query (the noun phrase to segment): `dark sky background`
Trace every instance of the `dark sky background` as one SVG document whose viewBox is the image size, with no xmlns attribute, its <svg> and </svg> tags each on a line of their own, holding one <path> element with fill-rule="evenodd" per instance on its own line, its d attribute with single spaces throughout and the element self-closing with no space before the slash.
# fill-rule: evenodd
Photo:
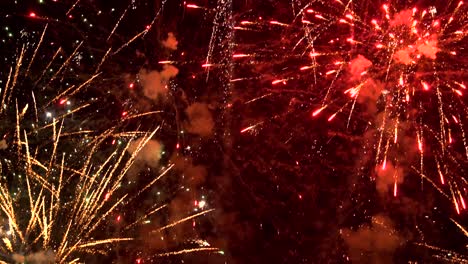
<svg viewBox="0 0 468 264">
<path fill-rule="evenodd" d="M 100 102 L 93 105 L 87 114 L 96 115 L 104 121 L 89 125 L 94 131 L 104 131 L 107 125 L 119 120 L 123 111 L 134 113 L 162 110 L 166 112 L 156 119 L 146 118 L 121 125 L 121 129 L 149 131 L 162 122 L 163 129 L 156 136 L 166 147 L 161 164 L 173 163 L 176 152 L 190 158 L 194 166 L 202 166 L 207 172 L 191 194 L 179 194 L 183 180 L 176 180 L 177 172 L 159 188 L 169 195 L 156 201 L 149 193 L 122 210 L 122 214 L 132 219 L 142 204 L 166 201 L 172 205 L 161 219 L 170 219 L 176 210 L 183 211 L 189 200 L 202 194 L 215 211 L 196 220 L 196 228 L 192 228 L 192 221 L 166 234 L 173 242 L 156 242 L 144 234 L 149 230 L 144 228 L 134 231 L 140 242 L 128 245 L 122 244 L 107 258 L 89 258 L 87 263 L 134 263 L 138 256 L 148 257 L 143 263 L 348 263 L 427 263 L 461 263 L 449 254 L 417 244 L 428 244 L 466 255 L 466 237 L 449 219 L 467 224 L 466 211 L 457 216 L 452 203 L 414 173 L 410 173 L 399 187 L 400 196 L 383 195 L 375 189 L 373 155 L 375 142 L 369 139 L 369 115 L 365 107 L 358 105 L 349 129 L 344 122 L 327 123 L 327 117 L 310 118 L 311 109 L 316 109 L 324 93 L 302 89 L 311 83 L 311 79 L 293 78 L 290 86 L 300 88 L 281 90 L 271 84 L 275 77 L 309 61 L 309 57 L 286 55 L 301 33 L 295 27 L 285 28 L 260 25 L 257 31 L 237 31 L 229 29 L 245 20 L 275 20 L 289 23 L 294 20 L 292 3 L 303 3 L 307 1 L 232 0 L 206 0 L 182 1 L 137 0 L 127 1 L 80 0 L 67 17 L 67 12 L 75 1 L 61 0 L 2 1 L 0 5 L 1 28 L 0 51 L 5 61 L 0 67 L 2 72 L 7 72 L 21 45 L 36 43 L 45 24 L 49 25 L 40 59 L 46 62 L 60 45 L 65 55 L 71 55 L 78 41 L 84 41 L 79 60 L 65 79 L 78 82 L 89 77 L 110 46 L 115 50 L 152 23 L 156 12 L 165 5 L 149 32 L 109 59 L 101 69 L 103 73 L 95 84 L 75 100 L 86 101 L 98 96 Z M 170 82 L 170 98 L 163 102 L 154 102 L 142 97 L 141 86 L 130 92 L 127 83 L 134 81 L 141 68 L 162 71 L 161 60 L 173 60 L 180 73 Z M 215 123 L 213 136 L 179 135 L 179 125 L 190 119 L 183 110 L 195 101 L 207 104 Z M 220 248 L 224 254 L 206 253 L 192 253 L 176 257 L 152 258 L 148 256 L 193 244 L 188 238 L 207 240 L 212 246 Z M 381 1 L 364 0 L 353 3 L 364 19 L 380 11 Z M 426 7 L 434 5 L 441 11 L 447 1 L 393 1 L 392 6 L 399 10 L 414 6 Z M 178 49 L 171 53 L 160 44 L 172 31 L 178 40 Z M 142 187 L 156 169 L 144 169 L 132 177 Z M 453 63 L 464 71 L 460 81 L 466 83 L 466 50 Z M 260 53 L 256 59 L 232 60 L 232 54 L 239 53 Z M 107 37 L 126 8 L 128 12 L 111 38 Z M 201 66 L 211 51 L 215 67 L 205 68 Z M 467 174 L 467 157 L 460 159 L 458 170 Z M 109 221 L 109 230 L 102 230 L 103 236 L 118 229 Z M 272 94 L 253 103 L 245 103 L 263 94 Z M 229 80 L 250 75 L 247 81 L 233 82 Z M 426 124 L 437 127 L 438 120 L 435 116 Z M 245 133 L 241 130 L 258 122 L 257 127 Z M 189 2 L 204 8 L 192 9 L 185 6 Z M 212 39 L 214 22 L 219 30 Z M 128 192 L 136 192 L 138 188 L 129 187 Z M 446 256 L 445 262 L 434 255 Z M 462 21 L 466 28 L 466 13 Z M 319 40 L 317 46 L 327 46 Z M 320 6 L 327 11 L 327 3 Z"/>
</svg>

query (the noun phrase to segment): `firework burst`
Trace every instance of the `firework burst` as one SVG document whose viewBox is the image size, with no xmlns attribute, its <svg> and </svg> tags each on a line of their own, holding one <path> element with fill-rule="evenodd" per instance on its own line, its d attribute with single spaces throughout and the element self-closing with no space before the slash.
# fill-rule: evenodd
<svg viewBox="0 0 468 264">
<path fill-rule="evenodd" d="M 162 153 L 161 144 L 153 139 L 160 130 L 160 125 L 141 130 L 143 119 L 160 115 L 162 111 L 139 111 L 135 109 L 124 110 L 102 104 L 107 99 L 94 96 L 90 90 L 106 82 L 100 67 L 108 67 L 107 60 L 115 57 L 123 50 L 146 34 L 152 27 L 154 22 L 118 47 L 109 47 L 103 54 L 101 60 L 91 64 L 91 72 L 83 69 L 86 42 L 65 43 L 59 47 L 49 40 L 50 26 L 46 25 L 39 34 L 23 31 L 22 40 L 18 39 L 14 46 L 17 50 L 5 56 L 5 61 L 11 61 L 11 67 L 2 76 L 2 87 L 0 95 L 2 107 L 0 111 L 2 139 L 0 143 L 1 154 L 0 209 L 1 262 L 6 263 L 19 262 L 76 263 L 92 259 L 96 256 L 113 254 L 118 250 L 116 244 L 131 243 L 145 246 L 145 237 L 139 234 L 142 225 L 150 223 L 154 219 L 160 220 L 158 225 L 151 229 L 150 235 L 164 237 L 164 232 L 187 222 L 195 223 L 195 219 L 214 210 L 196 204 L 195 210 L 177 218 L 163 220 L 155 216 L 169 209 L 170 198 L 137 210 L 130 208 L 151 191 L 174 168 L 173 163 L 166 166 L 159 165 Z M 181 247 L 177 241 L 177 250 L 156 249 L 157 254 L 138 249 L 138 263 L 154 258 L 197 252 L 219 252 L 204 241 L 195 247 Z M 126 187 L 129 181 L 127 174 L 147 156 L 151 156 L 149 166 L 158 173 L 155 177 L 141 184 L 135 184 L 136 191 Z M 54 20 L 31 13 L 26 19 L 43 24 Z M 112 28 L 107 40 L 113 37 L 121 21 L 133 5 L 132 3 Z M 67 13 L 68 19 L 79 4 L 77 0 Z M 138 130 L 128 130 L 129 124 L 137 124 Z M 175 37 L 167 44 L 174 48 Z M 72 51 L 68 53 L 63 50 L 72 46 Z M 124 221 L 125 211 L 129 216 Z M 179 190 L 183 186 L 174 186 Z"/>
<path fill-rule="evenodd" d="M 216 69 L 234 69 L 229 81 L 233 92 L 231 101 L 224 106 L 228 109 L 239 102 L 243 120 L 238 133 L 248 138 L 256 136 L 260 141 L 268 136 L 272 129 L 291 126 L 291 117 L 308 116 L 311 130 L 321 128 L 321 123 L 329 124 L 328 135 L 325 146 L 334 138 L 363 143 L 360 161 L 354 164 L 360 183 L 356 181 L 349 189 L 368 189 L 360 186 L 372 183 L 382 201 L 400 201 L 415 193 L 432 197 L 432 189 L 442 198 L 443 215 L 454 213 L 458 219 L 466 208 L 466 171 L 468 167 L 466 85 L 467 5 L 462 1 L 348 1 L 293 0 L 289 1 L 265 1 L 257 3 L 246 1 L 244 10 L 231 1 L 218 1 L 218 6 L 231 4 L 237 12 L 226 16 L 224 24 L 231 24 L 235 42 L 229 63 L 219 63 L 212 57 L 201 65 L 206 71 Z M 287 143 L 296 138 L 301 142 L 308 133 L 288 127 L 288 129 L 274 132 L 290 155 L 296 158 L 295 164 L 300 168 L 299 156 L 290 153 L 297 150 Z M 219 9 L 192 2 L 185 6 L 191 12 L 215 18 L 221 15 Z M 372 194 L 357 191 L 350 200 L 372 200 Z M 221 38 L 228 33 L 219 33 L 215 22 L 212 39 Z M 318 148 L 316 157 L 322 157 L 323 148 Z M 369 210 L 387 210 L 389 202 L 385 208 L 374 208 Z M 364 218 L 370 219 L 368 210 Z"/>
<path fill-rule="evenodd" d="M 239 21 L 235 27 L 241 43 L 233 57 L 234 64 L 243 72 L 241 60 L 251 60 L 250 64 L 258 74 L 249 76 L 238 76 L 231 82 L 261 82 L 269 88 L 255 91 L 252 97 L 244 100 L 246 105 L 279 94 L 309 97 L 301 103 L 309 106 L 311 119 L 324 118 L 329 122 L 343 122 L 346 130 L 366 131 L 366 139 L 372 145 L 376 175 L 390 175 L 393 195 L 398 196 L 398 187 L 403 181 L 403 172 L 398 172 L 398 168 L 416 173 L 451 200 L 457 213 L 465 209 L 465 171 L 468 155 L 466 131 L 467 118 L 466 94 L 466 52 L 464 48 L 467 34 L 466 23 L 466 5 L 461 1 L 452 1 L 443 5 L 433 5 L 360 1 L 337 1 L 332 2 L 318 1 L 292 1 L 292 19 L 284 15 L 277 18 L 258 17 Z M 248 125 L 242 132 L 249 130 L 265 121 L 261 120 L 256 124 Z M 242 16 L 251 18 L 254 14 L 248 13 Z"/>
</svg>

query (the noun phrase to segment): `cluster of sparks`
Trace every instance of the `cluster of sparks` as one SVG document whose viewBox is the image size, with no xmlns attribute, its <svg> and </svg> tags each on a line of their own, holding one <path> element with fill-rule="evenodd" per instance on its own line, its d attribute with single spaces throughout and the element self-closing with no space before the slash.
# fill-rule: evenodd
<svg viewBox="0 0 468 264">
<path fill-rule="evenodd" d="M 407 174 L 412 173 L 420 176 L 422 182 L 427 182 L 452 203 L 454 211 L 460 215 L 466 208 L 468 155 L 466 81 L 466 49 L 468 30 L 467 4 L 462 1 L 442 1 L 442 6 L 432 3 L 426 6 L 403 4 L 390 1 L 316 0 L 291 0 L 289 6 L 293 14 L 288 18 L 267 18 L 247 13 L 248 21 L 241 14 L 235 18 L 233 29 L 239 36 L 251 36 L 246 43 L 236 43 L 236 50 L 232 56 L 233 66 L 248 63 L 257 68 L 255 74 L 233 77 L 230 83 L 261 82 L 263 86 L 253 98 L 245 101 L 245 105 L 279 94 L 302 94 L 311 95 L 310 101 L 302 103 L 310 110 L 311 119 L 325 118 L 329 122 L 345 122 L 347 130 L 351 127 L 353 119 L 367 119 L 367 130 L 373 130 L 374 170 L 389 170 L 390 163 L 395 171 L 392 195 L 396 197 L 398 193 L 398 185 L 403 183 L 395 169 L 401 166 Z M 244 133 L 255 130 L 268 123 L 269 117 L 246 125 L 240 132 Z M 188 9 L 203 10 L 207 8 L 190 3 L 185 5 Z M 202 67 L 216 67 L 211 62 L 205 62 Z M 263 36 L 276 36 L 266 40 L 256 34 Z M 417 162 L 408 163 L 416 158 Z M 267 72 L 261 72 L 262 66 Z"/>
<path fill-rule="evenodd" d="M 292 1 L 297 7 L 293 22 L 266 21 L 260 17 L 255 21 L 242 20 L 233 28 L 239 32 L 273 30 L 290 34 L 286 42 L 294 45 L 267 52 L 278 52 L 273 57 L 266 55 L 267 51 L 236 52 L 233 56 L 233 61 L 245 58 L 252 60 L 252 64 L 267 63 L 270 58 L 273 64 L 282 53 L 285 61 L 293 57 L 308 58 L 310 65 L 296 65 L 296 71 L 290 70 L 291 66 L 284 66 L 285 71 L 275 72 L 277 78 L 271 80 L 271 87 L 282 86 L 277 90 L 285 92 L 301 90 L 321 97 L 320 106 L 310 111 L 312 119 L 328 113 L 327 121 L 331 122 L 341 118 L 349 126 L 358 103 L 366 104 L 365 100 L 372 100 L 371 104 L 384 103 L 383 112 L 378 114 L 378 120 L 371 120 L 378 128 L 375 161 L 384 171 L 389 163 L 391 149 L 401 145 L 399 134 L 408 133 L 402 123 L 407 122 L 415 130 L 414 141 L 420 156 L 420 166 L 414 168 L 421 176 L 429 181 L 443 194 L 451 199 L 457 212 L 467 207 L 464 199 L 465 181 L 462 168 L 468 160 L 468 146 L 465 131 L 467 109 L 464 102 L 466 89 L 464 68 L 467 62 L 463 60 L 464 44 L 468 33 L 466 26 L 466 5 L 463 1 L 446 3 L 447 10 L 438 10 L 433 6 L 423 9 L 417 6 L 403 8 L 387 3 L 382 4 L 373 18 L 352 7 L 360 5 L 354 1 L 337 0 L 332 3 L 317 1 Z M 425 142 L 438 142 L 430 149 L 435 161 L 438 183 L 427 176 L 431 172 L 425 172 L 424 159 L 428 150 Z M 423 123 L 435 117 L 439 118 L 439 128 Z M 306 80 L 309 87 L 294 87 L 297 79 Z M 461 144 L 464 151 L 461 157 L 453 153 L 459 150 L 453 144 Z M 242 129 L 242 134 L 260 125 L 262 121 Z M 230 80 L 236 82 L 262 77 L 250 76 Z M 246 102 L 246 104 L 273 95 L 267 93 Z M 426 100 L 435 99 L 436 107 L 428 106 Z M 438 185 L 449 186 L 447 195 Z M 393 164 L 406 157 L 393 157 Z M 394 195 L 397 196 L 397 180 L 395 180 Z M 201 8 L 194 5 L 187 5 L 188 8 Z M 271 73 L 263 74 L 271 79 Z M 449 171 L 454 166 L 456 171 Z"/>
<path fill-rule="evenodd" d="M 0 250 L 4 263 L 29 261 L 27 257 L 36 254 L 49 254 L 49 261 L 57 263 L 79 263 L 88 255 L 107 255 L 113 244 L 141 239 L 134 236 L 139 225 L 150 222 L 151 217 L 169 205 L 167 203 L 154 205 L 135 221 L 119 228 L 122 232 L 113 237 L 101 232 L 111 222 L 121 222 L 122 217 L 118 211 L 129 210 L 125 206 L 153 187 L 173 168 L 173 164 L 162 167 L 158 175 L 134 194 L 122 193 L 122 185 L 126 183 L 126 174 L 133 164 L 139 152 L 155 135 L 159 127 L 153 131 L 133 131 L 119 132 L 121 123 L 130 120 L 136 120 L 141 117 L 161 113 L 159 111 L 131 114 L 123 112 L 121 121 L 99 134 L 95 131 L 78 129 L 74 131 L 66 127 L 67 119 L 86 110 L 93 102 L 85 102 L 75 107 L 71 102 L 76 98 L 79 102 L 79 96 L 83 90 L 99 80 L 101 74 L 100 69 L 109 57 L 114 56 L 133 42 L 146 34 L 152 28 L 156 17 L 153 22 L 132 38 L 117 48 L 110 47 L 96 66 L 95 73 L 85 80 L 75 85 L 66 84 L 66 88 L 60 77 L 73 67 L 72 63 L 83 47 L 83 42 L 78 42 L 73 52 L 66 59 L 59 55 L 63 51 L 59 48 L 40 74 L 31 73 L 34 64 L 39 64 L 37 58 L 41 56 L 41 49 L 46 41 L 47 24 L 33 49 L 24 45 L 15 57 L 15 62 L 2 82 L 0 115 L 3 120 L 11 120 L 15 125 L 4 135 L 12 138 L 11 142 L 2 141 L 2 149 L 13 153 L 17 160 L 4 158 L 6 167 L 0 169 L 3 179 L 0 184 L 0 212 L 2 219 Z M 195 201 L 195 213 L 183 218 L 164 224 L 152 231 L 152 235 L 207 214 L 214 210 L 207 208 L 205 200 Z M 143 263 L 153 258 L 197 252 L 220 252 L 218 248 L 212 247 L 204 240 L 199 247 L 167 252 L 136 259 L 136 263 Z M 41 95 L 40 86 L 52 86 L 59 85 L 57 95 L 40 105 L 36 103 L 36 97 Z M 112 144 L 116 149 L 102 162 L 95 160 L 95 156 L 109 138 L 113 138 Z M 85 154 L 80 156 L 72 153 L 65 153 L 61 146 L 63 142 L 84 146 L 76 147 L 75 152 L 81 153 L 82 149 L 86 149 Z M 30 137 L 39 137 L 43 135 L 50 135 L 49 144 L 41 145 L 30 144 Z M 25 84 L 23 79 L 38 75 L 33 87 L 25 91 L 20 91 Z M 50 19 L 31 11 L 29 18 L 46 24 Z M 128 154 L 128 148 L 135 138 L 141 138 L 135 152 Z M 49 111 L 53 106 L 67 107 L 63 114 L 56 115 Z M 110 39 L 128 10 L 128 7 L 107 38 Z M 71 12 L 80 1 L 77 0 L 67 13 L 67 17 L 72 17 Z M 30 95 L 23 97 L 17 96 L 30 91 Z M 13 187 L 8 175 L 13 173 Z"/>
<path fill-rule="evenodd" d="M 467 31 L 467 7 L 463 1 L 448 1 L 442 11 L 439 7 L 401 6 L 389 2 L 374 6 L 378 11 L 371 16 L 353 0 L 315 1 L 292 0 L 294 12 L 292 21 L 269 20 L 262 18 L 234 21 L 234 32 L 250 32 L 269 31 L 286 33 L 275 43 L 260 49 L 238 45 L 231 59 L 234 66 L 248 60 L 253 64 L 268 64 L 295 59 L 303 64 L 288 65 L 275 72 L 262 73 L 258 76 L 235 76 L 229 82 L 236 83 L 252 80 L 263 80 L 269 88 L 243 103 L 251 104 L 280 92 L 304 92 L 318 98 L 306 103 L 312 120 L 325 115 L 328 122 L 343 122 L 350 128 L 352 119 L 362 119 L 356 113 L 368 112 L 370 125 L 375 131 L 374 158 L 376 170 L 387 170 L 391 167 L 410 166 L 403 169 L 416 173 L 452 202 L 458 215 L 466 208 L 466 166 L 468 162 L 468 141 L 466 133 L 468 110 L 466 106 L 466 60 L 464 56 Z M 15 193 L 2 181 L 0 188 L 0 209 L 8 224 L 8 230 L 2 230 L 1 253 L 10 256 L 16 253 L 27 254 L 38 250 L 54 252 L 54 261 L 60 263 L 78 262 L 82 254 L 106 253 L 101 246 L 136 239 L 121 236 L 96 239 L 98 231 L 119 208 L 136 197 L 118 192 L 138 152 L 134 152 L 130 157 L 125 153 L 130 144 L 118 148 L 101 164 L 94 164 L 93 157 L 107 138 L 125 138 L 143 137 L 139 151 L 158 131 L 117 133 L 117 127 L 108 128 L 102 135 L 95 136 L 93 131 L 64 131 L 65 119 L 88 107 L 89 102 L 72 108 L 70 99 L 100 78 L 100 67 L 111 57 L 117 55 L 137 40 L 143 38 L 154 26 L 156 18 L 133 37 L 118 47 L 109 47 L 96 67 L 95 73 L 82 83 L 65 88 L 44 105 L 36 105 L 33 92 L 34 105 L 24 104 L 13 96 L 19 80 L 28 75 L 44 40 L 47 26 L 33 50 L 21 49 L 1 91 L 2 119 L 13 119 L 16 125 L 12 131 L 15 154 L 24 166 L 24 175 L 17 175 L 21 185 Z M 59 151 L 62 140 L 68 137 L 83 140 L 90 151 L 83 157 L 80 169 L 67 166 L 71 158 Z M 60 51 L 60 47 L 35 83 L 54 84 L 82 48 L 81 42 L 72 54 L 54 71 L 52 65 Z M 31 136 L 47 130 L 52 132 L 50 156 L 44 157 L 41 149 L 28 143 Z M 193 203 L 200 211 L 187 217 L 165 225 L 154 231 L 159 232 L 213 211 L 205 208 L 205 200 Z M 162 204 L 149 209 L 145 215 L 123 229 L 133 228 L 168 205 Z M 200 251 L 220 251 L 205 244 L 203 247 L 163 253 L 158 256 L 167 256 Z M 55 117 L 45 109 L 56 103 L 70 107 L 66 113 Z M 149 189 L 174 166 L 170 164 L 153 180 L 139 191 L 138 195 Z M 268 120 L 259 120 L 241 129 L 242 134 L 262 127 Z M 158 113 L 154 112 L 133 114 L 122 112 L 122 121 Z M 133 1 L 115 24 L 107 39 L 111 39 L 132 5 Z M 210 54 L 200 67 L 205 70 L 222 65 L 213 63 Z M 203 12 L 210 9 L 193 3 L 185 3 L 185 8 Z M 25 129 L 24 119 L 31 114 L 36 121 L 32 129 Z M 418 155 L 417 163 L 409 165 L 402 161 L 412 159 L 413 147 Z M 50 20 L 32 11 L 28 17 L 44 22 Z M 400 181 L 396 172 L 392 195 L 397 196 Z M 74 8 L 80 4 L 77 0 L 65 14 L 70 17 Z M 72 185 L 76 186 L 73 197 L 65 197 Z M 48 122 L 42 123 L 40 116 L 47 116 Z M 295 87 L 300 80 L 307 87 Z M 160 64 L 170 64 L 174 61 L 161 61 Z M 4 116 L 12 112 L 17 113 L 12 117 Z M 27 197 L 27 204 L 19 197 Z M 357 109 L 362 104 L 367 110 Z M 460 229 L 465 229 L 453 220 Z"/>
</svg>

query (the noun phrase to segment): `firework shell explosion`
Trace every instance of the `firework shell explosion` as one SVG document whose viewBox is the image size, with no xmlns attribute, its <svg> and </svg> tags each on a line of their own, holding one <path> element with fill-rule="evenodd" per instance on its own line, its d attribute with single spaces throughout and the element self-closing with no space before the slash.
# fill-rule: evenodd
<svg viewBox="0 0 468 264">
<path fill-rule="evenodd" d="M 450 224 L 466 237 L 466 228 L 462 221 L 466 208 L 468 155 L 466 82 L 467 6 L 463 1 L 370 1 L 337 0 L 245 1 L 130 1 L 111 8 L 103 2 L 78 0 L 48 3 L 49 10 L 20 6 L 6 15 L 3 55 L 6 63 L 1 76 L 1 159 L 0 209 L 1 260 L 5 262 L 46 262 L 69 263 L 104 261 L 103 254 L 115 259 L 127 254 L 130 261 L 138 263 L 151 262 L 163 257 L 201 252 L 225 253 L 198 236 L 191 236 L 203 217 L 214 210 L 208 206 L 209 195 L 201 186 L 208 172 L 194 160 L 212 159 L 229 168 L 239 162 L 238 167 L 270 171 L 276 166 L 301 176 L 309 159 L 317 158 L 321 164 L 332 163 L 322 152 L 332 152 L 334 142 L 346 141 L 343 146 L 360 146 L 334 155 L 359 161 L 342 160 L 343 164 L 352 164 L 350 182 L 342 192 L 350 195 L 339 206 L 341 213 L 350 208 L 352 221 L 340 216 L 335 233 L 349 251 L 339 259 L 361 263 L 367 253 L 373 263 L 385 263 L 403 242 L 404 223 L 393 224 L 390 217 L 399 202 L 409 208 L 438 206 Z M 435 252 L 433 257 L 454 263 L 465 262 L 467 257 L 431 244 L 423 238 L 428 229 L 415 219 L 411 232 L 421 234 L 414 244 Z M 328 137 L 314 139 L 308 155 L 295 148 L 297 159 L 289 160 L 278 155 L 272 163 L 265 162 L 269 148 L 276 154 L 291 142 L 308 143 L 304 135 L 319 135 L 325 123 Z M 162 27 L 178 19 L 161 17 L 168 10 L 181 13 L 182 21 L 210 21 L 206 30 L 180 29 L 186 39 L 177 41 L 178 34 Z M 208 138 L 222 151 L 223 160 L 213 158 L 218 152 L 208 152 Z M 440 197 L 430 202 L 423 200 L 417 205 L 408 206 L 410 198 L 432 196 Z M 315 193 L 303 189 L 293 194 L 299 202 Z M 255 154 L 237 152 L 246 138 Z M 242 182 L 256 202 L 260 191 Z M 293 185 L 289 179 L 281 187 L 275 174 L 276 190 Z M 304 122 L 310 122 L 310 130 L 296 133 Z M 263 136 L 282 143 L 266 145 Z M 280 202 L 289 212 L 293 203 Z M 182 174 L 181 180 L 173 180 L 172 174 Z M 337 165 L 332 171 L 349 171 Z M 313 188 L 321 189 L 319 177 Z M 276 133 L 267 133 L 278 127 L 284 128 Z M 189 36 L 202 37 L 190 43 Z M 288 222 L 284 230 L 294 229 Z"/>
<path fill-rule="evenodd" d="M 92 53 L 92 43 L 80 38 L 72 43 L 66 39 L 57 39 L 56 33 L 63 28 L 70 29 L 74 24 L 31 12 L 27 15 L 12 14 L 14 21 L 20 21 L 21 34 L 16 38 L 9 32 L 11 39 L 5 45 L 13 48 L 2 53 L 9 68 L 2 73 L 1 106 L 0 111 L 2 138 L 0 143 L 1 153 L 0 213 L 1 263 L 74 263 L 104 261 L 98 256 L 109 256 L 113 258 L 125 251 L 131 261 L 144 262 L 152 259 L 195 252 L 219 252 L 205 241 L 181 234 L 178 240 L 172 238 L 170 230 L 187 222 L 194 228 L 196 219 L 212 211 L 203 200 L 187 210 L 180 209 L 177 214 L 167 216 L 174 195 L 162 196 L 147 206 L 141 206 L 141 199 L 158 188 L 158 195 L 165 190 L 176 195 L 179 189 L 188 189 L 176 181 L 165 181 L 163 176 L 173 173 L 174 164 L 170 162 L 166 165 L 162 165 L 163 145 L 155 139 L 165 118 L 161 111 L 129 108 L 130 103 L 107 99 L 99 87 L 103 85 L 115 86 L 113 79 L 120 79 L 125 74 L 116 70 L 109 73 L 101 69 L 115 65 L 108 59 L 117 57 L 120 51 L 147 33 L 152 27 L 152 23 L 127 41 L 110 44 L 108 50 Z M 132 87 L 139 81 L 143 87 L 143 101 L 167 94 L 168 80 L 177 74 L 177 68 L 165 67 L 162 72 L 145 70 L 140 64 L 141 70 L 131 82 L 124 83 L 125 87 Z M 160 44 L 165 50 L 176 50 L 177 42 L 173 35 L 169 34 Z M 147 245 L 154 237 L 173 240 L 172 247 L 169 243 L 149 250 Z M 131 180 L 146 167 L 151 168 L 152 177 L 143 181 Z M 78 1 L 60 14 L 71 19 L 75 11 L 86 9 L 87 6 L 77 7 Z M 120 23 L 120 19 L 107 32 L 107 40 L 111 39 Z M 152 125 L 142 127 L 143 120 L 152 117 Z M 141 236 L 142 225 L 149 232 Z M 127 251 L 118 247 L 124 243 Z"/>
<path fill-rule="evenodd" d="M 232 29 L 235 35 L 230 65 L 233 70 L 229 80 L 233 88 L 233 100 L 240 102 L 245 113 L 257 111 L 255 116 L 246 118 L 239 133 L 257 137 L 272 127 L 299 112 L 308 111 L 312 129 L 322 122 L 330 126 L 327 144 L 337 138 L 361 143 L 360 160 L 354 170 L 361 184 L 373 184 L 378 194 L 374 199 L 359 192 L 355 181 L 349 188 L 357 190 L 351 200 L 386 199 L 391 196 L 397 201 L 401 190 L 405 194 L 435 190 L 445 208 L 450 207 L 449 213 L 460 232 L 466 235 L 465 229 L 456 221 L 466 208 L 466 179 L 468 163 L 466 87 L 467 65 L 467 5 L 462 1 L 344 1 L 299 1 L 251 4 L 252 8 L 234 15 L 226 13 L 225 18 L 233 18 Z M 291 133 L 286 142 L 303 135 Z M 205 66 L 215 68 L 216 63 L 207 61 Z M 200 10 L 201 6 L 187 5 L 189 9 Z M 267 115 L 261 116 L 258 112 L 263 106 Z M 454 261 L 465 261 L 459 255 Z M 351 237 L 358 233 L 343 235 Z"/>
<path fill-rule="evenodd" d="M 436 188 L 444 196 L 451 200 L 457 213 L 466 208 L 464 198 L 465 178 L 468 154 L 466 132 L 467 115 L 466 100 L 466 5 L 461 1 L 450 1 L 440 6 L 426 6 L 422 4 L 380 3 L 365 1 L 337 1 L 328 2 L 322 1 L 292 1 L 293 19 L 288 21 L 258 17 L 254 19 L 238 21 L 234 28 L 241 41 L 232 59 L 241 66 L 240 60 L 252 60 L 254 75 L 233 77 L 232 82 L 263 82 L 267 89 L 257 91 L 258 96 L 245 100 L 247 105 L 279 93 L 309 95 L 309 102 L 301 102 L 309 106 L 311 118 L 344 123 L 345 130 L 363 130 L 373 158 L 377 185 L 386 190 L 390 182 L 393 195 L 398 195 L 398 185 L 402 183 L 404 174 L 415 173 Z M 262 125 L 264 120 L 242 129 L 243 133 Z M 253 34 L 264 34 L 265 39 L 254 38 Z M 249 39 L 255 39 L 257 43 L 243 43 Z M 254 16 L 248 13 L 244 17 Z"/>
</svg>

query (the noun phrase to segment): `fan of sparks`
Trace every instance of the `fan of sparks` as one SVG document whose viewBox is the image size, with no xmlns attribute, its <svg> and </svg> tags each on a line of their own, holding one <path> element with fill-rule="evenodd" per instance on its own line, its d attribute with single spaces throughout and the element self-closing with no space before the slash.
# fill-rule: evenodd
<svg viewBox="0 0 468 264">
<path fill-rule="evenodd" d="M 268 92 L 259 94 L 245 104 L 277 94 L 302 94 L 311 95 L 305 104 L 309 106 L 312 120 L 322 118 L 331 122 L 343 122 L 347 129 L 352 129 L 353 121 L 364 123 L 366 140 L 372 144 L 376 175 L 386 170 L 394 172 L 393 196 L 397 196 L 399 184 L 403 183 L 399 170 L 418 175 L 451 201 L 457 214 L 467 207 L 465 200 L 466 177 L 468 162 L 466 88 L 467 64 L 466 48 L 467 40 L 467 7 L 463 1 L 443 1 L 437 5 L 433 3 L 409 6 L 408 3 L 341 0 L 329 1 L 291 1 L 292 18 L 271 19 L 259 17 L 252 19 L 250 13 L 233 27 L 243 39 L 257 44 L 238 44 L 236 52 L 233 56 L 234 65 L 239 65 L 244 60 L 250 60 L 258 76 L 237 76 L 232 83 L 263 80 Z M 265 120 L 241 130 L 245 133 L 263 124 Z M 267 41 L 260 39 L 266 35 L 271 38 Z"/>
<path fill-rule="evenodd" d="M 94 118 L 86 110 L 95 102 L 80 99 L 81 90 L 99 80 L 100 73 L 96 73 L 83 80 L 76 78 L 74 84 L 57 82 L 65 72 L 73 67 L 71 62 L 81 47 L 80 43 L 69 57 L 59 59 L 60 47 L 40 74 L 33 72 L 34 64 L 41 64 L 37 61 L 47 30 L 47 25 L 34 48 L 24 45 L 15 58 L 16 62 L 4 76 L 0 97 L 2 107 L 0 111 L 4 139 L 0 142 L 2 154 L 0 190 L 0 263 L 33 262 L 39 259 L 48 263 L 78 263 L 90 256 L 98 254 L 106 255 L 111 252 L 114 244 L 137 240 L 135 228 L 148 221 L 155 214 L 166 208 L 167 204 L 156 204 L 139 212 L 145 212 L 132 222 L 120 227 L 121 232 L 105 232 L 110 224 L 120 221 L 119 211 L 133 209 L 124 207 L 152 187 L 172 169 L 173 165 L 162 167 L 158 176 L 132 194 L 122 192 L 122 185 L 126 183 L 125 176 L 139 152 L 156 133 L 159 127 L 152 131 L 131 131 L 121 132 L 121 122 L 159 113 L 159 111 L 127 115 L 110 127 L 100 129 L 101 133 L 69 125 L 69 119 L 83 116 L 82 125 Z M 152 235 L 203 215 L 214 209 L 207 209 L 172 222 L 164 223 L 152 231 Z M 160 257 L 201 251 L 218 252 L 217 248 L 208 247 L 206 243 L 199 247 L 157 254 L 150 257 Z M 114 150 L 102 160 L 95 157 L 112 137 Z M 45 90 L 39 87 L 53 86 L 57 88 L 57 94 L 51 99 L 41 95 Z M 140 142 L 132 147 L 135 151 L 128 151 L 132 142 Z M 145 258 L 138 258 L 136 262 L 141 263 Z M 79 106 L 73 106 L 74 97 Z M 105 55 L 98 67 L 105 61 Z M 115 140 L 121 142 L 114 145 Z"/>
</svg>

